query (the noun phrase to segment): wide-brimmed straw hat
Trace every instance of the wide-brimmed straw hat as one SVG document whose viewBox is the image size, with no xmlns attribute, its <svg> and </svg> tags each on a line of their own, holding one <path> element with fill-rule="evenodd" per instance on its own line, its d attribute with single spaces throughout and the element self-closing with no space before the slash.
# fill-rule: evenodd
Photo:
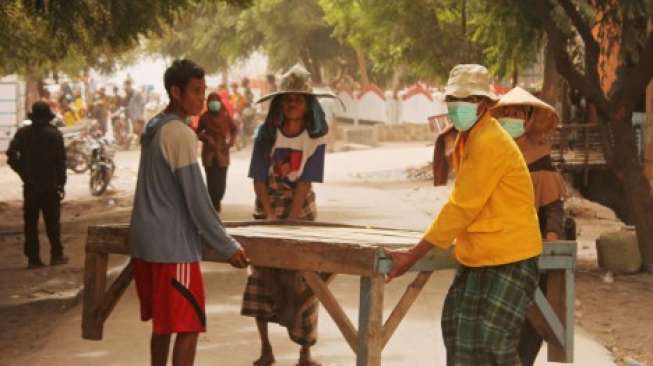
<svg viewBox="0 0 653 366">
<path fill-rule="evenodd" d="M 536 97 L 521 87 L 516 87 L 501 97 L 497 104 L 492 109 L 492 113 L 496 115 L 502 108 L 511 106 L 515 107 L 532 107 L 534 110 L 530 120 L 526 126 L 526 132 L 535 136 L 551 133 L 559 123 L 559 117 L 554 108 L 550 105 Z"/>
<path fill-rule="evenodd" d="M 300 64 L 296 64 L 283 75 L 280 85 L 280 90 L 266 95 L 258 99 L 255 103 L 260 103 L 280 95 L 289 94 L 301 94 L 314 96 L 319 98 L 323 97 L 328 98 L 337 98 L 336 95 L 329 93 L 314 93 L 310 84 L 311 74 Z"/>
<path fill-rule="evenodd" d="M 465 98 L 471 96 L 483 96 L 495 101 L 499 99 L 497 95 L 491 90 L 491 76 L 487 68 L 481 65 L 475 64 L 458 64 L 450 72 L 449 78 L 445 90 L 445 96 L 452 96 L 458 98 Z"/>
</svg>

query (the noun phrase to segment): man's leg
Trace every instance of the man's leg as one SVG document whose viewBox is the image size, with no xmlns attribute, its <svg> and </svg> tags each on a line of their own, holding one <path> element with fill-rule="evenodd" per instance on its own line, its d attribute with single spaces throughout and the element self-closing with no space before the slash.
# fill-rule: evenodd
<svg viewBox="0 0 653 366">
<path fill-rule="evenodd" d="M 46 231 L 51 245 L 51 258 L 52 264 L 62 264 L 67 261 L 63 255 L 63 249 L 60 236 L 60 209 L 61 205 L 60 198 L 57 192 L 49 192 L 43 196 L 43 214 L 46 227 Z"/>
<path fill-rule="evenodd" d="M 27 258 L 30 265 L 37 265 L 41 264 L 39 248 L 38 229 L 38 223 L 39 211 L 38 198 L 35 193 L 24 190 L 24 234 L 25 238 L 24 247 L 24 253 Z"/>
<path fill-rule="evenodd" d="M 256 322 L 257 328 L 260 336 L 261 344 L 261 355 L 259 359 L 254 362 L 253 366 L 267 366 L 273 364 L 275 361 L 268 333 L 268 322 L 266 321 L 257 319 Z"/>
<path fill-rule="evenodd" d="M 178 333 L 176 336 L 173 354 L 173 366 L 192 366 L 194 362 L 198 337 L 199 333 Z"/>
<path fill-rule="evenodd" d="M 151 366 L 166 366 L 168 356 L 171 334 L 159 335 L 153 333 L 151 337 Z"/>
</svg>

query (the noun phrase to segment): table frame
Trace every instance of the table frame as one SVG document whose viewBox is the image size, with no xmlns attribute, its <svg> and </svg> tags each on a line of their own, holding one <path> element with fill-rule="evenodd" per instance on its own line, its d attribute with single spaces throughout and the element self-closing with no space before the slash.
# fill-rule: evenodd
<svg viewBox="0 0 653 366">
<path fill-rule="evenodd" d="M 435 270 L 449 269 L 457 266 L 450 253 L 435 248 L 411 269 L 416 275 L 386 320 L 383 320 L 385 277 L 392 267 L 391 258 L 384 253 L 382 246 L 359 246 L 343 243 L 304 242 L 290 239 L 268 239 L 233 235 L 245 248 L 253 265 L 287 269 L 299 271 L 312 291 L 306 295 L 305 304 L 317 298 L 331 317 L 356 355 L 356 366 L 381 366 L 381 353 Z M 573 363 L 574 331 L 574 276 L 576 257 L 576 243 L 572 241 L 545 242 L 543 253 L 539 261 L 539 270 L 548 273 L 547 297 L 538 287 L 535 297 L 535 303 L 528 311 L 527 318 L 548 344 L 548 361 Z M 107 288 L 108 255 L 113 254 L 129 255 L 127 225 L 89 226 L 86 248 L 82 326 L 82 337 L 91 340 L 101 340 L 103 336 L 103 326 L 115 306 L 133 278 L 133 266 L 131 261 Z M 328 287 L 328 283 L 338 274 L 360 275 L 360 296 L 358 325 L 357 330 Z M 357 230 L 378 228 L 314 222 L 289 221 L 277 222 L 250 221 L 246 222 L 224 222 L 226 228 L 267 225 L 300 225 L 307 226 L 349 228 Z M 225 262 L 214 249 L 204 245 L 203 261 Z M 270 255 L 269 246 L 271 240 L 275 241 L 275 256 Z M 315 271 L 332 273 L 328 276 L 320 276 Z"/>
</svg>

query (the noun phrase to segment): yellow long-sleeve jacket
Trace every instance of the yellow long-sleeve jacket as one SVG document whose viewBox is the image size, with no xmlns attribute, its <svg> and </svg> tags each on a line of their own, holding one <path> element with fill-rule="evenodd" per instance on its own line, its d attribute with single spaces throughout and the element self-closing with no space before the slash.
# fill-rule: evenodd
<svg viewBox="0 0 653 366">
<path fill-rule="evenodd" d="M 456 241 L 454 252 L 457 261 L 469 267 L 491 266 L 511 263 L 541 255 L 542 245 L 531 179 L 528 169 L 516 143 L 503 129 L 496 120 L 486 113 L 477 123 L 467 136 L 459 136 L 453 158 L 453 163 L 456 176 L 453 189 L 447 202 L 437 217 L 425 233 L 424 239 L 436 246 L 447 250 Z"/>
</svg>

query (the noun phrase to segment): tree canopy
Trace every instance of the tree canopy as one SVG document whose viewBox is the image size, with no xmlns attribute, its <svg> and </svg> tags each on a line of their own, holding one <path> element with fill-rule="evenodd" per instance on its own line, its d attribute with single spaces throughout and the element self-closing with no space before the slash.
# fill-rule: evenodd
<svg viewBox="0 0 653 366">
<path fill-rule="evenodd" d="M 222 70 L 235 61 L 245 58 L 256 51 L 262 51 L 269 57 L 270 67 L 274 70 L 284 69 L 300 61 L 309 69 L 316 81 L 320 81 L 322 69 L 336 73 L 341 69 L 355 65 L 355 54 L 351 46 L 332 36 L 333 29 L 324 21 L 324 12 L 315 0 L 259 0 L 247 6 L 202 2 L 190 5 L 174 19 L 174 25 L 165 26 L 161 37 L 153 39 L 147 48 L 151 52 L 158 52 L 175 57 L 186 57 L 194 59 L 212 72 Z"/>
<path fill-rule="evenodd" d="M 523 67 L 532 64 L 541 46 L 542 33 L 530 32 L 534 27 L 524 26 L 528 33 L 522 32 L 507 34 L 489 24 L 488 8 L 494 9 L 493 17 L 500 17 L 502 21 L 523 25 L 529 21 L 529 17 L 525 17 L 515 8 L 492 7 L 493 2 L 478 0 L 398 0 L 389 2 L 380 0 L 320 0 L 328 22 L 334 26 L 337 35 L 363 50 L 377 68 L 389 70 L 404 66 L 413 74 L 426 80 L 444 80 L 454 64 L 475 62 L 486 64 L 500 76 L 508 75 L 517 66 Z"/>
<path fill-rule="evenodd" d="M 2 0 L 0 7 L 0 59 L 4 60 L 0 66 L 0 73 L 42 74 L 48 71 L 62 68 L 81 69 L 92 67 L 109 70 L 120 60 L 138 45 L 143 37 L 149 37 L 161 31 L 163 25 L 171 23 L 176 15 L 199 0 L 112 0 L 108 1 L 92 0 L 69 0 L 65 1 L 43 0 Z M 222 0 L 209 3 L 225 3 L 244 6 L 250 4 L 252 0 Z"/>
</svg>

